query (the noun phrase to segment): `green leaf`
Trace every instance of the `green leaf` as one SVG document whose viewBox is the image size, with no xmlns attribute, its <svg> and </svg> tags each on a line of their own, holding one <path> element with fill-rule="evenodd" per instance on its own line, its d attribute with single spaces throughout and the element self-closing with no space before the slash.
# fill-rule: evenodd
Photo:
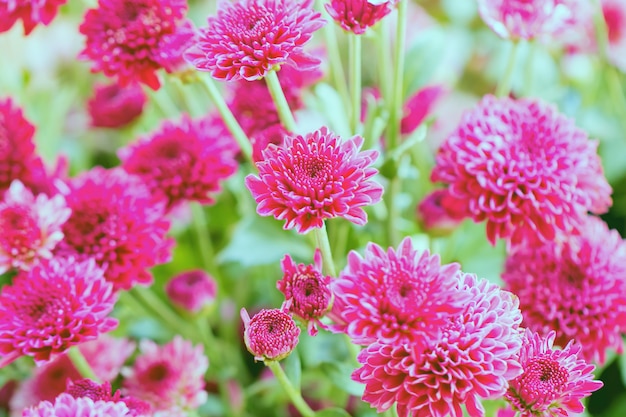
<svg viewBox="0 0 626 417">
<path fill-rule="evenodd" d="M 350 413 L 349 415 L 345 410 L 338 408 L 328 408 L 315 413 L 315 417 L 350 417 Z"/>
<path fill-rule="evenodd" d="M 297 352 L 298 351 L 294 351 L 282 362 L 284 367 L 285 372 L 288 378 L 294 387 L 300 392 L 301 388 L 301 380 L 302 368 L 300 358 Z"/>
<path fill-rule="evenodd" d="M 325 362 L 320 365 L 322 371 L 335 386 L 352 395 L 360 397 L 363 393 L 364 389 L 364 385 L 352 380 L 351 375 L 353 371 L 353 367 L 347 364 L 339 362 Z"/>
</svg>

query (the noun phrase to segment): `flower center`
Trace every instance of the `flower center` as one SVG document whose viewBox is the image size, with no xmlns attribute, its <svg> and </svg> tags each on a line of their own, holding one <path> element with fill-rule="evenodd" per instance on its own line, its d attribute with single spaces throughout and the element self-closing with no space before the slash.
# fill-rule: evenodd
<svg viewBox="0 0 626 417">
<path fill-rule="evenodd" d="M 529 363 L 520 378 L 519 383 L 520 388 L 519 393 L 522 400 L 527 404 L 535 402 L 545 405 L 549 405 L 555 398 L 559 397 L 563 390 L 566 386 L 569 378 L 569 373 L 566 368 L 561 367 L 558 361 L 544 355 L 536 358 Z"/>
</svg>

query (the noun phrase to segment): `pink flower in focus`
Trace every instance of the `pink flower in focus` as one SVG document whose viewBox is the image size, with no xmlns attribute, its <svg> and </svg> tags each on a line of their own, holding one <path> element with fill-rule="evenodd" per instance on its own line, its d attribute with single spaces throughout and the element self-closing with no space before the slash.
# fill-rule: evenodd
<svg viewBox="0 0 626 417">
<path fill-rule="evenodd" d="M 257 361 L 278 361 L 287 357 L 297 345 L 299 340 L 300 330 L 293 319 L 286 311 L 288 304 L 287 302 L 281 309 L 263 309 L 256 314 L 251 319 L 244 307 L 240 312 L 244 327 L 244 338 L 245 344 L 249 352 L 254 356 Z"/>
<path fill-rule="evenodd" d="M 440 265 L 439 255 L 431 256 L 428 251 L 420 252 L 414 249 L 410 238 L 406 237 L 396 250 L 390 247 L 386 252 L 381 247 L 373 243 L 367 245 L 364 258 L 353 251 L 348 254 L 348 265 L 340 274 L 339 278 L 330 282 L 335 298 L 330 316 L 337 323 L 331 327 L 332 330 L 345 333 L 357 344 L 366 345 L 378 341 L 389 344 L 413 343 L 417 350 L 426 345 L 430 339 L 438 337 L 440 328 L 449 322 L 451 315 L 459 314 L 464 307 L 467 298 L 456 290 L 459 264 Z"/>
<path fill-rule="evenodd" d="M 429 116 L 438 100 L 445 94 L 445 90 L 443 86 L 439 85 L 435 85 L 422 88 L 409 98 L 404 105 L 404 114 L 401 123 L 401 133 L 405 135 L 409 134 L 419 127 L 422 122 Z"/>
<path fill-rule="evenodd" d="M 581 400 L 602 387 L 603 383 L 599 381 L 594 381 L 593 371 L 596 366 L 586 363 L 581 356 L 581 346 L 570 342 L 561 350 L 554 350 L 553 345 L 555 338 L 555 333 L 551 332 L 544 338 L 526 328 L 523 345 L 519 354 L 519 360 L 523 368 L 523 373 L 508 383 L 510 386 L 506 393 L 505 398 L 514 408 L 521 413 L 521 417 L 549 417 L 568 416 L 571 412 L 580 413 L 585 410 Z"/>
<path fill-rule="evenodd" d="M 313 33 L 325 24 L 320 13 L 313 10 L 313 0 L 241 0 L 234 2 L 219 2 L 217 16 L 209 16 L 208 27 L 202 29 L 196 45 L 186 51 L 185 59 L 200 71 L 209 71 L 214 78 L 228 81 L 244 79 L 250 81 L 261 79 L 270 71 L 286 64 L 305 70 L 319 65 L 320 61 L 305 52 L 303 47 L 311 38 Z"/>
<path fill-rule="evenodd" d="M 118 128 L 127 125 L 136 119 L 142 114 L 147 98 L 141 87 L 137 84 L 130 84 L 124 87 L 120 86 L 117 82 L 107 85 L 96 85 L 94 94 L 87 104 L 88 109 L 91 119 L 91 125 L 95 127 Z"/>
<path fill-rule="evenodd" d="M 419 221 L 428 232 L 432 234 L 445 234 L 449 233 L 455 229 L 460 225 L 461 221 L 455 213 L 450 213 L 445 207 L 443 202 L 448 194 L 447 190 L 438 189 L 429 194 L 421 201 L 417 207 L 417 216 Z"/>
<path fill-rule="evenodd" d="M 367 215 L 362 207 L 380 202 L 383 191 L 382 186 L 370 180 L 378 171 L 370 166 L 378 156 L 378 152 L 371 150 L 359 152 L 364 138 L 356 136 L 344 142 L 336 135 L 323 126 L 322 128 L 305 136 L 286 137 L 283 147 L 271 145 L 263 152 L 264 160 L 256 164 L 259 170 L 259 177 L 252 175 L 247 176 L 245 182 L 257 203 L 257 213 L 263 216 L 273 215 L 277 220 L 286 220 L 284 229 L 296 228 L 299 233 L 305 233 L 314 228 L 319 228 L 323 226 L 324 219 L 342 217 L 358 225 L 364 225 L 367 221 Z"/>
<path fill-rule="evenodd" d="M 621 353 L 623 349 L 622 335 L 626 330 L 626 243 L 615 230 L 610 230 L 602 220 L 590 216 L 579 234 L 568 235 L 563 242 L 548 242 L 538 245 L 519 246 L 508 256 L 502 278 L 508 289 L 519 296 L 524 318 L 524 326 L 545 337 L 552 331 L 556 332 L 556 343 L 564 347 L 572 338 L 581 344 L 581 355 L 588 361 L 604 363 L 606 349 L 614 349 Z"/>
<path fill-rule="evenodd" d="M 85 358 L 96 375 L 103 381 L 112 381 L 117 377 L 121 370 L 124 363 L 134 352 L 136 344 L 130 340 L 125 338 L 115 338 L 103 333 L 102 335 L 95 340 L 84 343 L 79 346 L 79 350 Z"/>
<path fill-rule="evenodd" d="M 24 410 L 22 417 L 121 417 L 126 417 L 130 415 L 127 407 L 123 402 L 103 401 L 94 401 L 89 398 L 75 398 L 69 394 L 63 393 L 57 397 L 53 403 L 45 401 L 34 407 Z"/>
<path fill-rule="evenodd" d="M 289 307 L 287 311 L 292 313 L 307 323 L 307 328 L 310 335 L 315 336 L 317 332 L 316 325 L 322 325 L 319 321 L 331 307 L 333 297 L 330 287 L 331 276 L 324 276 L 322 272 L 322 254 L 317 248 L 314 258 L 314 265 L 296 264 L 289 255 L 285 255 L 281 263 L 283 274 L 283 279 L 277 282 L 277 287 L 284 295 Z"/>
<path fill-rule="evenodd" d="M 478 6 L 480 15 L 487 25 L 499 36 L 503 38 L 520 39 L 532 39 L 544 34 L 554 27 L 553 19 L 556 19 L 555 10 L 560 0 L 478 0 Z"/>
<path fill-rule="evenodd" d="M 0 2 L 0 33 L 8 31 L 20 18 L 22 21 L 25 35 L 27 35 L 39 24 L 47 25 L 53 20 L 57 13 L 59 7 L 67 2 L 67 0 L 4 0 Z"/>
<path fill-rule="evenodd" d="M 383 1 L 361 0 L 332 0 L 324 5 L 326 10 L 333 19 L 346 31 L 359 35 L 364 33 L 368 28 L 373 26 L 381 20 L 391 12 L 395 5 L 395 1 L 389 0 Z"/>
<path fill-rule="evenodd" d="M 63 237 L 61 229 L 63 224 L 69 217 L 71 212 L 66 206 L 64 198 L 59 194 L 49 199 L 45 194 L 40 194 L 36 197 L 18 180 L 14 180 L 0 203 L 0 275 L 11 268 L 28 269 L 41 259 L 53 257 L 51 251 Z"/>
<path fill-rule="evenodd" d="M 3 286 L 0 296 L 0 353 L 7 356 L 2 357 L 2 367 L 22 355 L 32 356 L 37 363 L 49 360 L 51 355 L 61 353 L 72 346 L 97 338 L 100 334 L 111 330 L 116 327 L 118 321 L 108 316 L 114 306 L 116 299 L 111 285 L 105 281 L 102 270 L 96 267 L 94 261 L 78 262 L 73 259 L 54 258 L 48 262 L 38 264 L 27 272 L 20 272 L 14 279 L 12 285 Z"/>
<path fill-rule="evenodd" d="M 172 303 L 184 309 L 195 313 L 199 312 L 202 308 L 213 303 L 215 299 L 217 291 L 217 284 L 213 278 L 209 274 L 202 270 L 192 270 L 177 275 L 168 282 L 165 288 L 165 292 Z"/>
<path fill-rule="evenodd" d="M 540 101 L 529 99 L 517 100 L 487 96 L 473 110 L 466 112 L 460 124 L 439 150 L 431 179 L 448 184 L 449 197 L 442 201 L 449 212 L 463 214 L 476 222 L 487 221 L 487 238 L 493 245 L 500 238 L 508 239 L 509 244 L 553 240 L 560 232 L 568 233 L 582 223 L 588 211 L 603 214 L 611 204 L 611 188 L 604 176 L 600 159 L 596 153 L 598 142 L 589 140 L 586 133 L 575 126 L 573 121 L 560 114 L 551 106 Z"/>
</svg>

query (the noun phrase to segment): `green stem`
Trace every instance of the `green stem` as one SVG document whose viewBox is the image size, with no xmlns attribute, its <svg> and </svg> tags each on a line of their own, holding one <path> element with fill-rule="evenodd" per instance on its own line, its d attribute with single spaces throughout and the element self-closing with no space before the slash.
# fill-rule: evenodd
<svg viewBox="0 0 626 417">
<path fill-rule="evenodd" d="M 330 71 L 334 86 L 342 98 L 343 103 L 346 108 L 349 106 L 349 94 L 345 80 L 346 80 L 338 44 L 336 33 L 336 28 L 334 24 L 330 23 L 324 26 L 323 30 L 325 38 Z M 318 0 L 317 4 L 320 11 L 321 9 L 327 20 L 332 20 L 328 15 L 323 5 L 324 4 L 323 0 Z"/>
<path fill-rule="evenodd" d="M 392 60 L 389 54 L 389 45 L 391 44 L 390 33 L 391 32 L 390 25 L 391 21 L 387 18 L 378 23 L 376 30 L 378 31 L 378 64 L 380 65 L 379 70 L 379 83 L 382 96 L 388 104 L 391 102 L 391 87 L 390 83 L 392 75 Z"/>
<path fill-rule="evenodd" d="M 157 108 L 162 115 L 166 118 L 170 118 L 174 117 L 179 114 L 180 114 L 180 110 L 169 95 L 169 94 L 166 90 L 165 84 L 159 91 L 152 91 L 151 89 L 149 94 L 152 100 L 152 102 Z"/>
<path fill-rule="evenodd" d="M 611 92 L 612 100 L 620 117 L 619 117 L 623 125 L 626 126 L 626 99 L 621 81 L 620 82 L 618 71 L 613 67 L 609 67 L 609 88 Z"/>
<path fill-rule="evenodd" d="M 278 361 L 266 361 L 265 363 L 273 373 L 278 381 L 281 385 L 293 404 L 303 417 L 314 417 L 315 413 L 304 400 L 299 392 L 294 388 Z"/>
<path fill-rule="evenodd" d="M 128 291 L 129 296 L 133 297 L 136 299 L 173 331 L 182 333 L 189 334 L 188 327 L 188 323 L 171 309 L 169 305 L 149 289 L 139 287 L 135 287 Z"/>
<path fill-rule="evenodd" d="M 514 41 L 510 52 L 509 57 L 505 71 L 497 86 L 496 91 L 496 96 L 501 97 L 508 96 L 511 90 L 512 77 L 515 69 L 515 65 L 517 54 L 519 47 L 519 41 Z"/>
<path fill-rule="evenodd" d="M 399 215 L 397 205 L 395 202 L 400 191 L 400 180 L 396 175 L 390 182 L 387 192 L 387 201 L 388 209 L 387 228 L 388 242 L 390 246 L 395 246 L 399 241 L 397 222 Z"/>
<path fill-rule="evenodd" d="M 331 250 L 327 231 L 324 222 L 321 228 L 315 228 L 314 231 L 317 246 L 320 250 L 322 254 L 324 274 L 329 275 L 332 277 L 337 277 Z"/>
<path fill-rule="evenodd" d="M 72 346 L 67 352 L 68 356 L 78 371 L 80 375 L 84 377 L 92 380 L 95 382 L 101 382 L 83 355 L 80 351 L 77 346 Z"/>
<path fill-rule="evenodd" d="M 282 124 L 289 132 L 296 132 L 296 123 L 279 81 L 276 71 L 272 70 L 266 74 L 265 79 L 267 85 L 271 96 L 274 102 Z"/>
<path fill-rule="evenodd" d="M 390 116 L 388 128 L 388 151 L 392 150 L 397 146 L 399 141 L 400 125 L 402 116 L 404 78 L 405 49 L 406 39 L 407 9 L 409 0 L 400 0 L 398 4 L 398 11 L 396 31 L 396 43 L 394 53 L 394 71 L 392 95 L 389 112 Z"/>
<path fill-rule="evenodd" d="M 194 222 L 194 226 L 201 254 L 202 264 L 204 268 L 214 274 L 216 269 L 214 262 L 214 254 L 208 230 L 206 216 L 203 208 L 200 204 L 192 203 L 192 213 Z"/>
<path fill-rule="evenodd" d="M 360 123 L 361 107 L 361 91 L 362 77 L 361 72 L 362 48 L 361 35 L 350 34 L 349 39 L 349 55 L 351 98 L 351 125 L 350 125 L 352 133 L 357 135 Z"/>
</svg>

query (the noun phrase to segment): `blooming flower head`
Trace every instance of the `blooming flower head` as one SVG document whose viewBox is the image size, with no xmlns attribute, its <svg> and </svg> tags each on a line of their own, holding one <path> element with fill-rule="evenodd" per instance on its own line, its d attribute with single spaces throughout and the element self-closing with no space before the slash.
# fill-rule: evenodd
<svg viewBox="0 0 626 417">
<path fill-rule="evenodd" d="M 393 9 L 395 2 L 391 0 L 385 1 L 357 0 L 333 0 L 325 4 L 325 9 L 329 14 L 344 30 L 359 35 L 364 33 L 369 27 L 373 26 L 390 13 Z"/>
<path fill-rule="evenodd" d="M 114 284 L 114 289 L 128 289 L 137 284 L 147 284 L 152 282 L 152 276 L 146 268 L 168 261 L 171 255 L 172 240 L 166 237 L 170 225 L 164 216 L 164 203 L 154 198 L 148 189 L 138 177 L 130 175 L 120 169 L 107 170 L 100 168 L 95 168 L 72 180 L 66 200 L 73 213 L 63 227 L 64 239 L 57 247 L 56 253 L 74 256 L 81 259 L 92 258 L 104 269 L 106 280 Z"/>
<path fill-rule="evenodd" d="M 554 29 L 557 8 L 560 2 L 559 0 L 478 0 L 479 13 L 487 25 L 499 36 L 503 38 L 522 39 L 530 40 Z"/>
<path fill-rule="evenodd" d="M 292 317 L 286 311 L 288 302 L 280 309 L 263 309 L 256 314 L 251 319 L 244 307 L 240 312 L 244 327 L 244 342 L 249 352 L 259 361 L 276 361 L 281 360 L 288 356 L 298 344 L 300 331 Z"/>
<path fill-rule="evenodd" d="M 14 180 L 0 203 L 0 274 L 12 268 L 27 269 L 43 258 L 52 258 L 52 250 L 63 237 L 61 226 L 69 217 L 71 212 L 66 206 L 64 199 L 60 194 L 50 198 L 43 194 L 39 194 L 36 198 L 19 180 Z"/>
<path fill-rule="evenodd" d="M 505 398 L 513 407 L 521 413 L 521 417 L 549 417 L 568 416 L 570 412 L 579 413 L 585 411 L 581 400 L 602 387 L 603 383 L 599 381 L 594 381 L 593 371 L 596 367 L 583 360 L 580 354 L 582 346 L 570 342 L 562 350 L 552 349 L 556 334 L 552 332 L 545 338 L 526 328 L 523 345 L 519 353 L 519 360 L 523 369 L 523 373 L 509 382 L 509 388 L 506 393 Z"/>
<path fill-rule="evenodd" d="M 185 58 L 200 71 L 209 71 L 214 78 L 228 81 L 242 79 L 253 81 L 262 78 L 270 71 L 284 64 L 288 64 L 303 70 L 316 66 L 320 63 L 318 59 L 304 52 L 303 46 L 311 39 L 313 33 L 324 25 L 321 14 L 313 10 L 313 0 L 240 0 L 232 3 L 224 1 L 218 3 L 217 15 L 208 17 L 208 27 L 202 29 L 197 43 L 185 53 Z"/>
<path fill-rule="evenodd" d="M 344 142 L 326 128 L 322 128 L 305 136 L 285 137 L 284 145 L 280 147 L 270 145 L 263 153 L 264 160 L 257 163 L 259 177 L 249 175 L 246 179 L 246 185 L 257 202 L 257 213 L 264 216 L 273 215 L 276 219 L 286 220 L 284 229 L 295 228 L 300 234 L 323 226 L 324 219 L 342 217 L 358 225 L 364 225 L 367 221 L 367 216 L 362 207 L 380 202 L 383 190 L 382 186 L 370 180 L 378 171 L 370 166 L 379 154 L 373 150 L 359 152 L 364 138 L 356 136 Z"/>
<path fill-rule="evenodd" d="M 180 122 L 174 123 L 167 121 L 162 124 L 159 130 L 121 150 L 119 154 L 124 170 L 141 177 L 154 195 L 167 200 L 169 210 L 183 201 L 197 201 L 203 204 L 210 204 L 214 202 L 214 195 L 221 190 L 221 182 L 234 173 L 237 166 L 235 158 L 237 146 L 221 120 L 216 116 L 195 120 L 184 115 Z"/>
<path fill-rule="evenodd" d="M 76 398 L 69 394 L 63 393 L 56 398 L 53 403 L 45 400 L 38 405 L 24 410 L 23 417 L 120 417 L 125 417 L 130 416 L 128 408 L 123 402 L 103 401 L 95 401 L 87 397 Z"/>
<path fill-rule="evenodd" d="M 177 335 L 171 342 L 161 346 L 149 340 L 141 340 L 140 345 L 140 352 L 132 368 L 125 368 L 122 372 L 124 379 L 122 392 L 126 395 L 149 402 L 155 412 L 159 411 L 180 412 L 184 410 L 197 408 L 206 401 L 207 394 L 204 390 L 204 375 L 208 368 L 208 360 L 204 354 L 202 345 L 195 346 Z"/>
<path fill-rule="evenodd" d="M 165 287 L 165 291 L 169 299 L 176 305 L 186 310 L 193 312 L 198 312 L 205 306 L 213 303 L 215 299 L 217 291 L 217 284 L 214 279 L 209 274 L 202 270 L 191 270 L 177 275 L 170 280 Z"/>
<path fill-rule="evenodd" d="M 564 242 L 546 242 L 540 245 L 524 246 L 515 249 L 508 257 L 502 277 L 508 289 L 518 295 L 523 313 L 525 326 L 545 337 L 552 331 L 556 332 L 555 337 L 557 345 L 564 346 L 574 338 L 581 344 L 582 356 L 589 361 L 604 362 L 606 349 L 614 349 L 621 353 L 623 348 L 622 334 L 626 331 L 626 243 L 615 230 L 610 230 L 602 220 L 590 216 L 578 235 L 569 235 Z"/>
<path fill-rule="evenodd" d="M 47 25 L 53 20 L 57 13 L 59 7 L 67 2 L 67 0 L 20 0 L 16 1 L 6 0 L 0 2 L 0 33 L 8 31 L 18 20 L 22 20 L 25 35 L 27 35 L 39 24 Z"/>
<path fill-rule="evenodd" d="M 464 415 L 461 405 L 465 406 L 470 417 L 482 417 L 485 413 L 479 398 L 493 398 L 504 394 L 509 380 L 520 374 L 521 370 L 517 357 L 522 341 L 518 327 L 522 319 L 516 297 L 483 279 L 479 280 L 473 274 L 462 274 L 457 278 L 458 290 L 469 296 L 462 312 L 449 318 L 448 323 L 444 325 L 440 336 L 429 341 L 429 346 L 420 354 L 416 354 L 412 345 L 396 343 L 388 344 L 376 342 L 361 352 L 358 359 L 364 365 L 353 373 L 353 379 L 366 385 L 363 399 L 380 412 L 390 408 L 395 402 L 399 417 L 460 417 Z"/>
<path fill-rule="evenodd" d="M 4 365 L 22 355 L 32 356 L 38 363 L 49 360 L 51 355 L 63 352 L 71 346 L 97 338 L 99 334 L 112 330 L 118 324 L 115 319 L 108 317 L 116 301 L 111 285 L 104 280 L 103 273 L 92 261 L 79 262 L 74 259 L 55 258 L 47 262 L 38 264 L 27 272 L 21 272 L 15 277 L 12 285 L 3 286 L 0 296 L 0 353 L 5 355 L 2 360 Z"/>
<path fill-rule="evenodd" d="M 121 86 L 117 83 L 112 83 L 108 85 L 96 85 L 93 97 L 88 101 L 87 105 L 91 120 L 91 125 L 95 127 L 118 128 L 127 125 L 136 119 L 142 114 L 144 106 L 147 100 L 147 96 L 138 84 L 130 84 L 124 87 Z"/>
<path fill-rule="evenodd" d="M 477 222 L 486 220 L 487 238 L 493 244 L 500 238 L 508 239 L 510 244 L 552 240 L 558 233 L 571 231 L 581 224 L 587 212 L 604 213 L 611 204 L 611 189 L 603 173 L 600 159 L 596 152 L 598 142 L 589 140 L 585 132 L 575 126 L 573 121 L 560 114 L 552 107 L 540 101 L 529 99 L 517 100 L 487 96 L 474 109 L 466 113 L 456 131 L 451 134 L 439 150 L 431 179 L 448 184 L 449 197 L 443 201 L 449 211 L 461 213 Z"/>
<path fill-rule="evenodd" d="M 284 294 L 285 298 L 289 305 L 288 311 L 294 314 L 301 319 L 308 323 L 307 327 L 310 335 L 317 335 L 316 324 L 320 324 L 319 319 L 324 316 L 331 306 L 333 297 L 330 288 L 330 283 L 331 277 L 322 275 L 322 259 L 321 252 L 317 248 L 314 258 L 314 265 L 295 264 L 292 258 L 288 255 L 284 257 L 281 264 L 283 272 L 283 279 L 277 282 L 277 288 Z"/>
</svg>

